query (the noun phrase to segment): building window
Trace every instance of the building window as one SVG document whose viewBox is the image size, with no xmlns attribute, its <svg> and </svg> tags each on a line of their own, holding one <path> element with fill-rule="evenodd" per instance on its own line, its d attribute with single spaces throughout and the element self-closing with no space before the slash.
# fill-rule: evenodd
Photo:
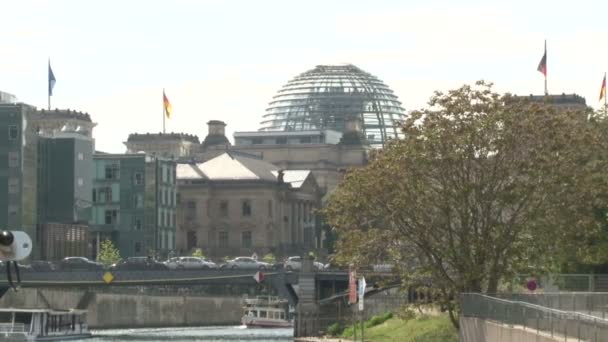
<svg viewBox="0 0 608 342">
<path fill-rule="evenodd" d="M 243 200 L 242 203 L 242 216 L 251 216 L 252 212 L 251 201 L 249 200 Z"/>
<path fill-rule="evenodd" d="M 134 195 L 134 208 L 141 209 L 139 208 L 143 208 L 143 201 L 144 203 L 143 197 L 144 199 L 143 194 L 139 193 L 138 193 Z"/>
<path fill-rule="evenodd" d="M 174 213 L 170 214 L 172 215 L 172 219 L 173 225 L 171 226 L 175 226 L 176 224 L 176 214 Z"/>
<path fill-rule="evenodd" d="M 187 250 L 191 250 L 195 248 L 197 245 L 197 235 L 195 231 L 188 231 L 187 234 L 187 242 L 186 240 L 187 246 Z"/>
<path fill-rule="evenodd" d="M 96 189 L 92 189 L 92 202 L 95 203 L 97 202 L 97 193 Z"/>
<path fill-rule="evenodd" d="M 8 167 L 14 168 L 15 167 L 19 167 L 19 153 L 17 152 L 9 152 L 8 155 Z"/>
<path fill-rule="evenodd" d="M 158 223 L 162 226 L 163 225 L 166 225 L 164 224 L 165 222 L 165 215 L 164 211 L 161 210 L 160 214 L 161 216 L 160 222 Z"/>
<path fill-rule="evenodd" d="M 244 231 L 246 232 L 242 232 L 242 247 L 245 248 L 251 248 L 252 246 L 252 232 L 250 231 Z"/>
<path fill-rule="evenodd" d="M 9 132 L 9 140 L 16 140 L 18 139 L 18 135 L 19 131 L 18 132 L 18 127 L 14 125 L 10 125 L 8 128 Z"/>
<path fill-rule="evenodd" d="M 263 144 L 263 139 L 261 138 L 253 138 L 252 140 L 252 144 Z"/>
<path fill-rule="evenodd" d="M 135 242 L 135 246 L 134 247 L 135 253 L 141 253 L 141 242 Z"/>
<path fill-rule="evenodd" d="M 287 138 L 285 137 L 280 137 L 275 140 L 276 142 L 276 144 L 286 144 L 287 142 Z"/>
<path fill-rule="evenodd" d="M 10 177 L 8 181 L 8 193 L 11 194 L 18 194 L 19 192 L 19 179 L 15 177 Z"/>
<path fill-rule="evenodd" d="M 17 205 L 8 205 L 8 212 L 9 216 L 13 216 L 17 215 L 19 209 Z"/>
<path fill-rule="evenodd" d="M 105 179 L 110 179 L 114 180 L 118 179 L 118 176 L 119 168 L 117 164 L 109 164 L 111 165 L 106 165 L 105 170 Z"/>
<path fill-rule="evenodd" d="M 143 185 L 144 181 L 144 176 L 142 172 L 135 172 L 134 177 L 134 184 L 137 185 Z"/>
<path fill-rule="evenodd" d="M 181 203 L 181 196 L 178 192 L 176 195 L 176 203 L 179 204 Z"/>
<path fill-rule="evenodd" d="M 98 202 L 100 203 L 111 202 L 112 200 L 112 191 L 111 187 L 103 187 L 98 190 Z"/>
<path fill-rule="evenodd" d="M 228 217 L 228 201 L 221 201 L 220 204 L 220 216 L 223 217 Z"/>
<path fill-rule="evenodd" d="M 83 178 L 78 178 L 77 181 L 77 183 L 79 187 L 83 186 Z"/>
<path fill-rule="evenodd" d="M 187 202 L 186 215 L 186 219 L 189 220 L 194 220 L 196 217 L 196 202 L 194 201 L 189 201 Z"/>
<path fill-rule="evenodd" d="M 142 223 L 141 219 L 137 218 L 135 218 L 134 223 L 134 229 L 138 231 L 142 229 Z"/>
<path fill-rule="evenodd" d="M 223 248 L 227 248 L 228 246 L 228 232 L 222 231 L 224 232 L 219 232 L 218 241 L 218 247 Z"/>
<path fill-rule="evenodd" d="M 273 205 L 272 200 L 268 200 L 268 217 L 273 217 L 273 213 L 272 206 Z"/>
<path fill-rule="evenodd" d="M 115 224 L 117 221 L 118 211 L 116 210 L 106 210 L 105 213 L 105 224 Z"/>
<path fill-rule="evenodd" d="M 311 143 L 311 137 L 301 137 L 299 141 L 300 141 L 300 144 L 307 144 Z"/>
<path fill-rule="evenodd" d="M 168 192 L 165 190 L 163 190 L 163 203 L 164 205 L 168 205 L 169 204 L 168 199 Z"/>
<path fill-rule="evenodd" d="M 78 160 L 83 160 L 84 158 L 84 156 L 82 152 L 81 152 L 79 153 L 78 154 Z"/>
</svg>

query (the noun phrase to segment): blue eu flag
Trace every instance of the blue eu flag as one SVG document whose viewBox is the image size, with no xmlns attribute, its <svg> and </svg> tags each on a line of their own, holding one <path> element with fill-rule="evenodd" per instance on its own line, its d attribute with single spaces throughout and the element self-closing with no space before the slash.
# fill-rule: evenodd
<svg viewBox="0 0 608 342">
<path fill-rule="evenodd" d="M 56 80 L 50 65 L 50 61 L 49 60 L 48 71 L 48 92 L 49 96 L 52 96 L 53 94 L 52 92 L 55 84 L 56 82 Z"/>
</svg>

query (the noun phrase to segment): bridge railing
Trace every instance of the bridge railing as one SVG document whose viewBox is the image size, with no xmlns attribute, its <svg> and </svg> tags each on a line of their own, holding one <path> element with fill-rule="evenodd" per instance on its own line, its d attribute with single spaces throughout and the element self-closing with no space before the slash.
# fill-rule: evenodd
<svg viewBox="0 0 608 342">
<path fill-rule="evenodd" d="M 573 337 L 587 341 L 608 341 L 608 320 L 595 316 L 579 312 L 561 310 L 521 301 L 493 297 L 477 293 L 466 293 L 461 295 L 461 317 L 472 317 L 496 322 L 525 330 L 530 330 L 539 334 L 563 337 Z"/>
</svg>

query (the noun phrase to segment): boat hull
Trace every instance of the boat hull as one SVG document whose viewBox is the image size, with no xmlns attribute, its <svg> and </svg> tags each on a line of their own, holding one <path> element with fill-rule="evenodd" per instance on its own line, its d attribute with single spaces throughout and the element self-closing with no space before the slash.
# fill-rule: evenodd
<svg viewBox="0 0 608 342">
<path fill-rule="evenodd" d="M 285 328 L 294 327 L 291 321 L 273 319 L 255 318 L 246 316 L 242 318 L 242 324 L 250 328 Z"/>
<path fill-rule="evenodd" d="M 19 333 L 0 333 L 0 340 L 3 341 L 15 342 L 28 341 L 55 341 L 78 340 L 87 339 L 93 336 L 89 333 L 83 334 L 65 335 L 43 336 L 36 336 Z"/>
</svg>

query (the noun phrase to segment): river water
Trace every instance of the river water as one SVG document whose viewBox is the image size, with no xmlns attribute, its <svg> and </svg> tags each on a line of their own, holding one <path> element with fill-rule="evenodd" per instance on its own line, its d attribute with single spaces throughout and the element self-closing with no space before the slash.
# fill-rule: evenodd
<svg viewBox="0 0 608 342">
<path fill-rule="evenodd" d="M 155 342 L 166 341 L 176 342 L 207 341 L 228 341 L 232 342 L 239 341 L 271 341 L 276 342 L 293 341 L 293 328 L 269 329 L 254 329 L 243 326 L 216 326 L 212 327 L 157 328 L 137 329 L 92 330 L 94 337 L 85 341 L 90 342 L 127 341 Z"/>
</svg>

